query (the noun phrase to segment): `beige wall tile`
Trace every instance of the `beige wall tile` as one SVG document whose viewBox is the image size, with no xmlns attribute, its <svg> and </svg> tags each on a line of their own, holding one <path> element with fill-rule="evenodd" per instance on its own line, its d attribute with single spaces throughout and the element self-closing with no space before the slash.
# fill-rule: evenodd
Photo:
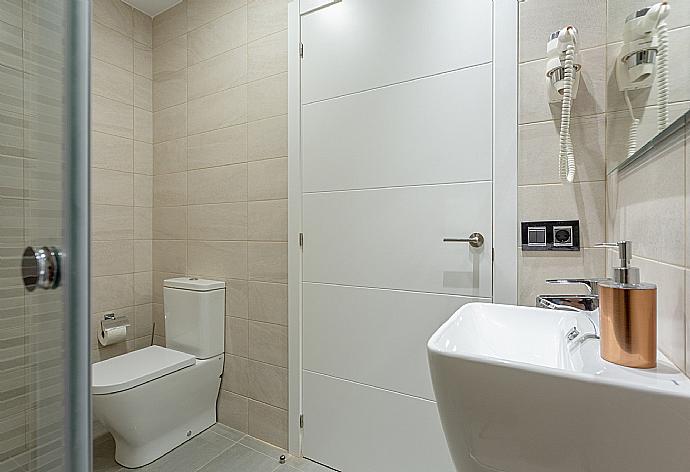
<svg viewBox="0 0 690 472">
<path fill-rule="evenodd" d="M 153 220 L 152 224 L 153 240 L 164 239 L 183 240 L 187 238 L 187 206 L 178 206 L 176 207 L 158 207 L 153 209 Z"/>
<path fill-rule="evenodd" d="M 656 157 L 641 166 L 619 174 L 618 179 L 609 189 L 610 196 L 616 200 L 615 212 L 611 215 L 616 229 L 613 237 L 617 240 L 627 239 L 633 241 L 634 255 L 679 266 L 685 265 L 685 202 L 686 198 L 685 181 L 685 150 L 684 133 L 681 131 L 669 142 L 655 150 Z"/>
<path fill-rule="evenodd" d="M 225 352 L 238 356 L 248 357 L 249 352 L 248 345 L 249 341 L 248 328 L 248 322 L 246 319 L 227 316 L 225 319 Z"/>
<path fill-rule="evenodd" d="M 248 295 L 249 317 L 252 320 L 267 322 L 287 326 L 288 320 L 288 294 L 287 285 L 282 284 L 259 282 L 248 282 Z"/>
<path fill-rule="evenodd" d="M 187 270 L 187 253 L 185 241 L 163 240 L 155 240 L 153 243 L 153 264 L 155 269 L 159 271 L 180 274 L 185 274 Z M 167 275 L 165 278 L 169 278 Z"/>
<path fill-rule="evenodd" d="M 153 179 L 151 175 L 134 174 L 134 206 L 149 207 L 153 207 Z"/>
<path fill-rule="evenodd" d="M 225 390 L 221 390 L 218 401 L 218 421 L 221 423 L 243 432 L 248 431 L 248 399 Z"/>
<path fill-rule="evenodd" d="M 134 49 L 134 73 L 145 77 L 151 79 L 153 78 L 152 61 L 152 51 L 150 47 L 135 42 Z"/>
<path fill-rule="evenodd" d="M 288 207 L 287 199 L 277 200 L 254 202 L 249 202 L 248 207 L 248 239 L 252 241 L 287 241 Z"/>
<path fill-rule="evenodd" d="M 134 141 L 134 172 L 142 174 L 151 175 L 153 174 L 153 144 Z"/>
<path fill-rule="evenodd" d="M 226 314 L 235 317 L 244 318 L 248 318 L 248 297 L 247 293 L 248 289 L 246 280 L 241 280 L 231 279 L 226 281 Z"/>
<path fill-rule="evenodd" d="M 92 0 L 92 19 L 119 32 L 131 37 L 133 29 L 133 8 L 120 0 Z"/>
<path fill-rule="evenodd" d="M 188 236 L 189 240 L 247 240 L 247 204 L 243 202 L 241 203 L 234 203 L 195 205 L 189 205 Z"/>
<path fill-rule="evenodd" d="M 92 56 L 104 61 L 133 72 L 133 40 L 115 30 L 100 24 L 96 22 L 92 22 Z"/>
<path fill-rule="evenodd" d="M 130 105 L 134 104 L 134 80 L 132 72 L 94 58 L 91 63 L 91 72 L 92 80 L 91 85 L 92 89 L 92 93 Z"/>
<path fill-rule="evenodd" d="M 247 161 L 247 125 L 243 124 L 199 134 L 189 136 L 188 141 L 188 169 L 196 169 L 240 163 Z"/>
<path fill-rule="evenodd" d="M 245 83 L 247 79 L 247 47 L 241 46 L 208 59 L 193 65 L 188 69 L 189 85 L 189 98 L 192 99 L 219 92 Z"/>
<path fill-rule="evenodd" d="M 189 119 L 188 130 L 189 134 L 195 134 L 227 127 L 244 123 L 247 119 L 247 87 L 243 85 L 197 99 L 189 101 L 188 105 L 189 111 Z"/>
<path fill-rule="evenodd" d="M 685 307 L 686 303 L 685 284 L 685 272 L 684 268 L 633 257 L 633 265 L 639 267 L 642 281 L 653 283 L 657 284 L 658 348 L 675 364 L 684 370 L 685 366 Z"/>
<path fill-rule="evenodd" d="M 156 80 L 153 85 L 153 103 L 154 111 L 156 111 L 176 105 L 183 104 L 187 101 L 187 70 L 183 69 L 175 72 L 157 74 Z"/>
<path fill-rule="evenodd" d="M 278 158 L 252 162 L 248 163 L 248 192 L 249 200 L 283 199 L 287 197 L 287 158 Z"/>
<path fill-rule="evenodd" d="M 546 60 L 540 60 L 519 65 L 519 123 L 529 123 L 559 119 L 561 114 L 561 103 L 549 104 L 548 91 L 545 85 Z M 583 116 L 601 114 L 606 110 L 606 86 L 607 82 L 606 65 L 606 47 L 598 47 L 581 51 L 580 58 L 582 65 L 581 78 L 578 93 L 572 109 L 572 116 Z"/>
<path fill-rule="evenodd" d="M 158 143 L 175 139 L 185 137 L 187 132 L 187 104 L 182 104 L 158 111 L 154 115 L 154 143 Z"/>
<path fill-rule="evenodd" d="M 246 5 L 247 0 L 188 0 L 188 30 L 193 30 L 234 10 Z"/>
<path fill-rule="evenodd" d="M 151 309 L 150 305 L 152 302 L 152 272 L 138 272 L 134 274 L 134 299 L 135 305 L 142 305 L 147 304 L 149 307 L 149 317 L 151 313 Z M 137 337 L 145 335 L 145 333 L 139 333 L 134 336 Z M 150 327 L 147 334 L 151 333 Z"/>
<path fill-rule="evenodd" d="M 182 2 L 158 15 L 153 20 L 153 46 L 156 47 L 185 33 L 187 29 L 187 1 Z"/>
<path fill-rule="evenodd" d="M 136 9 L 133 9 L 133 39 L 138 42 L 150 47 L 152 46 L 152 25 L 153 21 L 151 17 Z"/>
<path fill-rule="evenodd" d="M 288 120 L 287 115 L 283 115 L 252 122 L 247 125 L 247 152 L 249 160 L 257 160 L 269 158 L 288 156 Z"/>
<path fill-rule="evenodd" d="M 149 340 L 152 333 L 152 326 L 153 322 L 152 313 L 152 305 L 149 303 L 135 306 L 134 313 L 135 338 L 147 337 Z M 146 343 L 144 347 L 149 346 Z"/>
<path fill-rule="evenodd" d="M 562 220 L 580 220 L 580 229 L 581 247 L 591 247 L 605 241 L 606 208 L 605 199 L 605 182 L 586 182 L 567 185 L 555 184 L 518 187 L 519 206 L 518 221 Z"/>
<path fill-rule="evenodd" d="M 560 120 L 523 125 L 519 125 L 519 155 L 523 157 L 518 160 L 518 181 L 520 185 L 554 183 L 560 183 L 558 160 L 560 144 Z M 592 117 L 576 118 L 571 122 L 571 134 L 576 160 L 576 168 L 575 181 L 599 181 L 605 179 L 606 150 L 606 120 L 603 114 Z"/>
<path fill-rule="evenodd" d="M 568 25 L 575 25 L 579 33 L 580 47 L 584 49 L 604 45 L 607 41 L 606 2 L 595 0 L 584 0 L 577 2 L 569 0 L 532 0 L 519 4 L 520 40 L 519 49 L 521 62 L 542 58 L 546 57 L 546 43 L 551 33 Z"/>
<path fill-rule="evenodd" d="M 190 275 L 197 275 L 209 277 L 217 277 L 242 279 L 246 278 L 247 270 L 247 243 L 239 241 L 188 241 L 188 250 L 189 260 L 188 271 Z"/>
<path fill-rule="evenodd" d="M 288 349 L 287 338 L 287 327 L 279 325 L 250 320 L 249 323 L 249 358 L 277 366 L 287 367 L 287 353 Z"/>
<path fill-rule="evenodd" d="M 248 242 L 248 264 L 249 280 L 256 281 L 274 282 L 287 283 L 287 243 L 267 242 Z"/>
<path fill-rule="evenodd" d="M 287 46 L 288 42 L 287 35 L 287 30 L 284 30 L 261 38 L 248 44 L 247 56 L 248 58 L 248 73 L 247 80 L 252 81 L 270 76 L 287 71 Z"/>
<path fill-rule="evenodd" d="M 95 95 L 93 95 L 91 100 L 92 116 L 92 130 L 131 139 L 134 132 L 133 127 L 134 118 L 133 113 L 133 107 L 117 101 Z"/>
<path fill-rule="evenodd" d="M 133 172 L 133 148 L 132 141 L 129 139 L 96 131 L 91 132 L 91 168 L 109 169 L 124 172 Z"/>
<path fill-rule="evenodd" d="M 132 207 L 108 205 L 99 205 L 93 204 L 91 211 L 92 215 L 91 224 L 92 241 L 124 239 L 133 239 L 133 211 Z"/>
<path fill-rule="evenodd" d="M 167 206 L 178 206 L 187 204 L 187 176 L 185 172 L 159 175 L 154 175 L 154 206 L 158 207 Z"/>
<path fill-rule="evenodd" d="M 234 165 L 188 171 L 189 199 L 189 204 L 220 203 L 226 203 L 242 201 L 246 201 L 247 197 L 247 164 L 238 164 Z"/>
<path fill-rule="evenodd" d="M 94 204 L 126 205 L 133 206 L 133 174 L 109 170 L 93 168 L 92 173 L 91 198 Z"/>
<path fill-rule="evenodd" d="M 95 277 L 100 276 L 125 274 L 134 272 L 134 249 L 132 240 L 116 240 L 112 241 L 93 241 L 91 247 L 91 275 Z"/>
<path fill-rule="evenodd" d="M 152 261 L 152 240 L 134 240 L 134 272 L 150 272 L 153 270 Z"/>
<path fill-rule="evenodd" d="M 287 448 L 288 430 L 287 422 L 288 418 L 288 411 L 259 402 L 249 400 L 248 433 L 256 438 L 285 449 Z"/>
<path fill-rule="evenodd" d="M 168 74 L 187 68 L 187 41 L 186 36 L 182 36 L 154 49 L 152 67 L 153 79 L 156 80 L 163 74 Z"/>
<path fill-rule="evenodd" d="M 152 112 L 138 108 L 134 108 L 134 139 L 138 141 L 149 143 L 153 143 L 153 117 Z"/>
<path fill-rule="evenodd" d="M 287 73 L 283 73 L 247 84 L 247 105 L 248 109 L 247 114 L 249 121 L 253 121 L 280 115 L 287 115 Z"/>
<path fill-rule="evenodd" d="M 153 88 L 152 80 L 143 76 L 135 75 L 134 78 L 134 105 L 145 110 L 152 111 L 153 103 L 152 92 Z"/>
<path fill-rule="evenodd" d="M 133 207 L 133 239 L 151 239 L 152 235 L 152 209 L 147 207 Z"/>
<path fill-rule="evenodd" d="M 179 172 L 184 172 L 187 168 L 187 138 L 180 138 L 175 140 L 162 142 L 154 145 L 153 150 L 153 171 L 155 175 Z"/>
<path fill-rule="evenodd" d="M 133 306 L 134 297 L 133 292 L 133 278 L 132 274 L 92 277 L 91 289 L 92 291 L 91 308 L 91 312 L 103 312 L 120 308 Z"/>
<path fill-rule="evenodd" d="M 604 249 L 584 249 L 577 252 L 528 252 L 518 251 L 518 304 L 526 306 L 535 306 L 536 296 L 540 294 L 553 294 L 562 293 L 564 287 L 556 285 L 547 285 L 544 281 L 551 278 L 566 278 L 603 277 L 606 273 L 606 265 Z M 585 293 L 586 289 L 576 286 L 568 287 L 568 293 Z"/>
<path fill-rule="evenodd" d="M 247 396 L 248 388 L 248 361 L 246 358 L 233 355 L 229 355 L 225 354 L 225 363 L 221 388 L 239 395 Z"/>
<path fill-rule="evenodd" d="M 248 367 L 248 396 L 252 399 L 280 408 L 288 409 L 288 380 L 287 369 L 259 362 L 253 360 L 249 360 Z"/>
<path fill-rule="evenodd" d="M 252 0 L 248 2 L 247 24 L 248 22 L 248 40 L 252 41 L 262 37 L 282 30 L 287 29 L 287 3 L 281 0 Z"/>
<path fill-rule="evenodd" d="M 194 64 L 240 46 L 247 42 L 247 11 L 246 7 L 241 7 L 225 15 L 202 26 L 188 34 L 188 57 L 190 64 Z"/>
</svg>

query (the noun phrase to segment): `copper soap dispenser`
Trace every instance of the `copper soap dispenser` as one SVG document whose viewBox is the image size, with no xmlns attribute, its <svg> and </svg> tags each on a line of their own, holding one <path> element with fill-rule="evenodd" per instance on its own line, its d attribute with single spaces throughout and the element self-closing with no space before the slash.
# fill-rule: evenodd
<svg viewBox="0 0 690 472">
<path fill-rule="evenodd" d="M 603 359 L 616 364 L 636 368 L 656 368 L 657 356 L 657 285 L 640 282 L 639 268 L 630 266 L 632 255 L 632 244 L 629 240 L 616 243 L 605 243 L 598 246 L 618 248 L 620 266 L 613 268 L 613 280 L 599 282 L 600 314 L 600 352 Z"/>
</svg>

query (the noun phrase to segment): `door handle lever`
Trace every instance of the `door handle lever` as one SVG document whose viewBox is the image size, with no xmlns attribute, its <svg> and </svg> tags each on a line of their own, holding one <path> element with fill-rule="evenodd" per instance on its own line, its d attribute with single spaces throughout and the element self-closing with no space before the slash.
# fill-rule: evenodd
<svg viewBox="0 0 690 472">
<path fill-rule="evenodd" d="M 482 247 L 484 243 L 484 238 L 482 234 L 477 232 L 473 232 L 468 238 L 444 238 L 442 242 L 452 242 L 469 243 L 470 246 L 476 248 Z"/>
</svg>

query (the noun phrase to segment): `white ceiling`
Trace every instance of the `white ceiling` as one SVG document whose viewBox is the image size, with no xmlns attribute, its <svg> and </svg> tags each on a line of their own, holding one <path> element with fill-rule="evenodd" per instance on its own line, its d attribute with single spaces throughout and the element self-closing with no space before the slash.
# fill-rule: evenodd
<svg viewBox="0 0 690 472">
<path fill-rule="evenodd" d="M 126 3 L 143 12 L 152 17 L 154 17 L 182 1 L 183 0 L 122 0 Z"/>
</svg>

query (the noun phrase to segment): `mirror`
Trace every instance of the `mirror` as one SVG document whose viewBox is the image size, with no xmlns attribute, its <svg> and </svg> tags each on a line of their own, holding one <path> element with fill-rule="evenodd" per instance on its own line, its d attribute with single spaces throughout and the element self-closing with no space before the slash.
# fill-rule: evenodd
<svg viewBox="0 0 690 472">
<path fill-rule="evenodd" d="M 622 166 L 627 166 L 630 159 L 635 160 L 650 146 L 657 135 L 685 115 L 690 108 L 690 2 L 686 0 L 670 0 L 660 3 L 647 0 L 607 0 L 607 85 L 606 111 L 607 129 L 607 169 L 609 173 Z"/>
</svg>

